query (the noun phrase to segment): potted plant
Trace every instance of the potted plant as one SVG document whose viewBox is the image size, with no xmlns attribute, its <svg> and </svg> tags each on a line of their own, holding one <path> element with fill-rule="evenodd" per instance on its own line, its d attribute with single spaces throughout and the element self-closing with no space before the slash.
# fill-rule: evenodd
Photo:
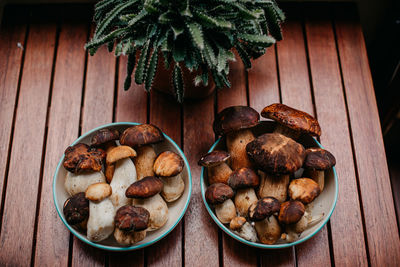
<svg viewBox="0 0 400 267">
<path fill-rule="evenodd" d="M 231 87 L 228 78 L 230 61 L 235 61 L 236 55 L 240 57 L 247 69 L 251 67 L 251 59 L 256 58 L 264 54 L 267 47 L 282 39 L 281 24 L 284 20 L 284 15 L 274 0 L 102 0 L 95 5 L 94 20 L 96 27 L 93 37 L 85 46 L 91 55 L 95 54 L 98 47 L 107 44 L 110 52 L 114 50 L 115 56 L 128 55 L 127 75 L 124 86 L 125 90 L 130 89 L 133 71 L 136 84 L 143 84 L 148 92 L 153 87 L 160 89 L 169 85 L 179 102 L 182 102 L 184 97 L 207 95 L 213 88 Z"/>
</svg>

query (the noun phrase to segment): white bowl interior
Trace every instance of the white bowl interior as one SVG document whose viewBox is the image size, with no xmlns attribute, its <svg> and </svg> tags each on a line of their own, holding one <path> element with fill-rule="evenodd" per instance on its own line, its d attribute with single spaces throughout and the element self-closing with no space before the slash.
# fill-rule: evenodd
<svg viewBox="0 0 400 267">
<path fill-rule="evenodd" d="M 224 225 L 217 220 L 214 209 L 205 202 L 208 211 L 212 210 L 214 213 L 213 219 L 222 230 L 239 241 L 249 245 L 264 248 L 280 248 L 298 244 L 310 238 L 322 228 L 330 218 L 336 203 L 338 191 L 337 181 L 335 175 L 334 168 L 325 171 L 325 184 L 322 192 L 312 203 L 308 205 L 307 211 L 310 211 L 313 217 L 316 217 L 323 214 L 323 219 L 311 227 L 310 227 L 301 234 L 299 239 L 292 243 L 287 243 L 280 239 L 275 245 L 268 245 L 260 243 L 256 243 L 247 241 L 237 235 L 229 229 L 229 225 Z M 268 121 L 264 121 L 253 129 L 255 136 L 258 136 L 264 133 L 272 132 L 275 126 L 275 123 Z M 297 141 L 300 143 L 306 148 L 313 147 L 322 147 L 313 137 L 304 135 Z M 208 185 L 206 182 L 207 180 L 207 172 L 203 171 L 204 176 L 201 181 L 203 200 L 205 199 L 204 194 Z M 226 150 L 225 140 L 223 137 L 220 142 L 211 150 Z M 296 173 L 297 178 L 301 177 L 302 169 Z"/>
<path fill-rule="evenodd" d="M 168 204 L 169 216 L 167 223 L 161 228 L 154 231 L 147 232 L 145 239 L 137 243 L 131 247 L 122 247 L 117 243 L 112 235 L 107 239 L 98 243 L 95 243 L 88 240 L 85 233 L 71 230 L 77 237 L 89 244 L 96 246 L 99 244 L 107 247 L 99 247 L 105 249 L 110 248 L 124 248 L 123 250 L 140 248 L 152 244 L 162 238 L 176 226 L 186 210 L 191 193 L 191 186 L 190 169 L 184 155 L 176 145 L 167 138 L 162 142 L 153 146 L 157 154 L 167 150 L 175 152 L 183 158 L 185 162 L 185 166 L 183 170 L 182 175 L 185 185 L 185 189 L 183 195 L 177 200 Z M 67 172 L 62 165 L 56 170 L 58 170 L 55 175 L 55 182 L 54 186 L 55 200 L 58 211 L 65 225 L 66 221 L 62 211 L 64 202 L 69 196 L 65 189 L 64 184 Z M 77 139 L 74 143 L 89 143 L 95 131 L 91 131 Z M 121 131 L 133 125 L 133 123 L 129 123 L 122 124 L 110 126 Z M 109 126 L 105 126 L 97 129 L 96 130 L 104 128 L 109 128 Z M 63 156 L 59 163 L 63 161 L 64 156 Z"/>
</svg>

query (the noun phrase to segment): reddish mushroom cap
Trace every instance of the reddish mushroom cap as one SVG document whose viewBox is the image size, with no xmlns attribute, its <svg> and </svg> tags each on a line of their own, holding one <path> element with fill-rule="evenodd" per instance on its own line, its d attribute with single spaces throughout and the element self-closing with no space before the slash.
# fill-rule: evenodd
<svg viewBox="0 0 400 267">
<path fill-rule="evenodd" d="M 250 128 L 255 126 L 259 123 L 260 116 L 258 112 L 252 108 L 247 106 L 233 106 L 226 108 L 217 114 L 216 118 L 213 123 L 213 128 L 215 133 L 220 136 L 237 130 Z"/>
<path fill-rule="evenodd" d="M 233 192 L 232 188 L 225 184 L 220 183 L 216 183 L 209 186 L 206 191 L 205 196 L 208 203 L 213 205 L 223 203 L 225 200 L 230 199 L 234 196 L 234 192 Z"/>
<path fill-rule="evenodd" d="M 120 140 L 121 145 L 127 145 L 133 147 L 139 147 L 144 145 L 156 143 L 160 142 L 164 140 L 164 136 L 159 128 L 151 124 L 143 124 L 137 125 L 127 128 L 121 135 Z"/>
<path fill-rule="evenodd" d="M 230 154 L 227 152 L 225 151 L 215 150 L 213 151 L 208 153 L 202 156 L 198 163 L 198 165 L 206 167 L 211 167 L 216 166 L 222 163 L 222 162 L 226 162 L 230 157 Z"/>
<path fill-rule="evenodd" d="M 78 173 L 85 170 L 100 171 L 105 160 L 106 155 L 105 151 L 99 148 L 89 147 L 88 145 L 81 143 L 76 144 L 76 145 L 68 147 L 65 151 L 65 155 L 63 165 L 67 170 L 74 173 Z"/>
<path fill-rule="evenodd" d="M 324 149 L 320 148 L 308 148 L 306 151 L 306 157 L 304 162 L 304 166 L 306 169 L 315 170 L 325 170 L 330 168 L 336 164 L 336 160 L 334 156 L 328 151 Z"/>
<path fill-rule="evenodd" d="M 250 188 L 248 187 L 254 188 L 258 186 L 260 182 L 260 180 L 258 176 L 252 169 L 248 168 L 239 168 L 231 173 L 231 174 L 228 181 L 229 186 L 235 189 L 246 188 Z"/>
</svg>

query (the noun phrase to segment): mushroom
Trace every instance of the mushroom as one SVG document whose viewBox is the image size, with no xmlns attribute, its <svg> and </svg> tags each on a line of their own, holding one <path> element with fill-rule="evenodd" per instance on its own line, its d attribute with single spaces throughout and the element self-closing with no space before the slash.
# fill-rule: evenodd
<svg viewBox="0 0 400 267">
<path fill-rule="evenodd" d="M 291 181 L 288 189 L 290 198 L 294 200 L 298 200 L 305 204 L 311 203 L 320 193 L 321 191 L 318 184 L 313 180 L 308 178 L 298 178 L 300 179 L 295 179 Z"/>
<path fill-rule="evenodd" d="M 205 196 L 207 201 L 210 205 L 214 205 L 217 218 L 224 224 L 230 223 L 230 222 L 236 215 L 236 209 L 234 204 L 231 199 L 234 195 L 232 188 L 225 184 L 220 183 L 216 183 L 209 186 L 205 192 Z"/>
<path fill-rule="evenodd" d="M 115 164 L 107 164 L 106 162 L 105 169 L 105 176 L 108 183 L 111 183 L 115 170 Z M 110 143 L 107 143 L 106 154 L 108 154 L 112 149 L 116 147 L 116 144 L 112 142 L 108 142 Z"/>
<path fill-rule="evenodd" d="M 133 198 L 132 202 L 134 206 L 142 207 L 148 210 L 150 214 L 148 231 L 153 231 L 162 227 L 167 222 L 168 218 L 168 209 L 167 205 L 159 193 L 162 191 L 163 186 L 163 182 L 158 178 L 153 176 L 149 176 L 135 182 L 128 187 L 126 191 L 126 197 Z"/>
<path fill-rule="evenodd" d="M 231 156 L 231 168 L 235 170 L 241 167 L 251 167 L 252 165 L 246 153 L 246 145 L 255 138 L 253 134 L 249 129 L 257 125 L 260 117 L 259 113 L 250 107 L 244 106 L 232 106 L 225 109 L 218 113 L 213 123 L 214 132 L 219 136 L 226 135 L 226 143 L 228 151 Z"/>
<path fill-rule="evenodd" d="M 303 133 L 309 134 L 313 136 L 321 136 L 321 129 L 317 120 L 309 114 L 305 112 L 301 111 L 279 103 L 275 103 L 264 108 L 261 113 L 262 117 L 271 119 L 279 123 L 274 132 L 279 133 L 291 138 L 296 139 Z"/>
<path fill-rule="evenodd" d="M 249 208 L 252 204 L 257 202 L 258 199 L 255 193 L 254 188 L 259 185 L 259 178 L 257 174 L 252 170 L 248 168 L 240 168 L 234 171 L 233 171 L 229 178 L 228 183 L 230 187 L 236 190 L 236 193 L 234 201 L 238 214 L 241 216 L 247 217 Z"/>
<path fill-rule="evenodd" d="M 259 221 L 264 219 L 279 212 L 281 206 L 279 201 L 276 198 L 272 197 L 264 197 L 251 205 L 249 208 L 248 215 L 249 213 L 249 219 L 253 221 Z"/>
<path fill-rule="evenodd" d="M 65 155 L 63 165 L 68 171 L 75 173 L 79 173 L 83 171 L 94 171 L 96 172 L 101 171 L 103 163 L 105 159 L 106 155 L 105 151 L 99 148 L 89 147 L 88 145 L 81 143 L 76 144 L 76 145 L 68 147 L 65 151 Z"/>
<path fill-rule="evenodd" d="M 153 167 L 154 161 L 156 157 L 156 154 L 152 145 L 163 141 L 164 137 L 160 129 L 155 126 L 151 124 L 140 124 L 142 125 L 137 125 L 127 128 L 122 134 L 120 138 L 120 144 L 129 146 L 135 148 L 138 154 L 134 161 L 136 168 L 138 180 L 148 176 L 154 176 Z"/>
<path fill-rule="evenodd" d="M 324 149 L 320 148 L 308 148 L 306 151 L 306 156 L 303 167 L 307 170 L 308 176 L 316 182 L 317 182 L 322 192 L 324 188 L 324 174 L 325 170 L 329 169 L 336 164 L 336 160 L 334 156 L 328 151 Z"/>
<path fill-rule="evenodd" d="M 89 202 L 85 197 L 85 193 L 81 192 L 80 192 L 67 199 L 64 204 L 63 208 L 63 212 L 66 220 L 68 224 L 73 225 L 75 225 L 83 222 L 88 219 L 89 215 Z"/>
<path fill-rule="evenodd" d="M 265 244 L 275 244 L 279 239 L 281 236 L 281 228 L 277 220 L 274 215 L 272 215 L 260 221 L 255 222 L 255 229 L 257 233 L 257 235 L 260 241 Z"/>
<path fill-rule="evenodd" d="M 113 233 L 114 229 L 114 221 L 115 209 L 112 202 L 109 197 L 112 190 L 109 184 L 105 183 L 97 183 L 89 186 L 85 193 L 86 198 L 89 199 L 89 217 L 87 225 L 87 238 L 94 242 L 99 242 L 109 237 Z"/>
<path fill-rule="evenodd" d="M 119 132 L 115 129 L 105 128 L 99 130 L 92 136 L 90 145 L 93 146 L 98 146 L 109 143 L 115 143 L 114 141 L 119 139 Z"/>
<path fill-rule="evenodd" d="M 313 218 L 310 216 L 308 212 L 305 212 L 301 219 L 296 223 L 295 224 L 287 225 L 286 228 L 286 233 L 283 233 L 281 237 L 282 239 L 287 241 L 288 242 L 293 242 L 297 240 L 300 236 L 302 232 L 303 232 L 308 228 L 314 225 L 323 219 L 324 215 L 325 214 L 322 214 L 318 216 Z"/>
<path fill-rule="evenodd" d="M 130 158 L 136 156 L 136 152 L 131 147 L 127 146 L 116 146 L 118 147 L 111 148 L 107 154 L 106 162 L 108 166 L 115 166 L 113 177 L 109 185 L 112 187 L 112 194 L 110 198 L 114 205 L 116 209 L 117 209 L 124 205 L 130 204 L 131 200 L 126 197 L 125 192 L 128 187 L 137 180 L 136 169 L 134 164 Z"/>
<path fill-rule="evenodd" d="M 176 153 L 171 151 L 165 151 L 158 155 L 154 163 L 153 169 L 155 174 L 161 179 L 164 185 L 161 194 L 166 202 L 172 202 L 176 200 L 183 194 L 185 186 L 183 179 L 181 174 L 184 167 L 184 162 L 182 158 Z"/>
<path fill-rule="evenodd" d="M 146 230 L 148 226 L 150 214 L 147 210 L 141 207 L 137 207 L 126 205 L 119 208 L 115 216 L 115 227 L 114 236 L 117 242 L 122 245 L 132 245 L 144 239 L 146 235 Z"/>
<path fill-rule="evenodd" d="M 305 212 L 305 208 L 303 204 L 299 201 L 295 201 L 291 200 L 285 202 L 281 204 L 281 206 L 278 218 L 279 222 L 283 224 L 294 224 L 298 222 L 303 216 Z"/>
<path fill-rule="evenodd" d="M 251 242 L 256 242 L 257 240 L 257 234 L 253 226 L 248 222 L 246 220 L 244 217 L 236 217 L 231 220 L 230 225 L 230 229 L 235 233 L 241 237 Z"/>
<path fill-rule="evenodd" d="M 67 172 L 67 173 L 64 185 L 66 190 L 71 196 L 76 195 L 76 194 L 81 192 L 85 192 L 89 185 L 100 182 L 106 182 L 106 179 L 103 173 L 101 171 L 99 172 L 87 172 L 76 174 L 75 173 Z"/>
<path fill-rule="evenodd" d="M 258 138 L 246 145 L 246 150 L 250 158 L 260 170 L 261 181 L 258 193 L 260 198 L 271 196 L 276 198 L 281 202 L 285 201 L 287 196 L 287 186 L 289 182 L 289 174 L 298 170 L 302 166 L 305 156 L 305 151 L 303 146 L 292 139 L 278 133 L 269 133 L 256 137 Z"/>
<path fill-rule="evenodd" d="M 207 172 L 208 182 L 210 185 L 216 183 L 222 183 L 227 184 L 229 177 L 232 172 L 232 170 L 226 162 L 230 159 L 230 155 L 228 152 L 224 151 L 215 150 L 206 154 L 202 156 L 198 163 L 198 165 L 202 166 L 207 168 Z"/>
</svg>

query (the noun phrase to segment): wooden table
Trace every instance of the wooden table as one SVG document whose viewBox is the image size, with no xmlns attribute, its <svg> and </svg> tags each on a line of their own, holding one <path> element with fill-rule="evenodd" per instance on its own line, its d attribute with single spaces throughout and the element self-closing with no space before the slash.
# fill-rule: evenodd
<svg viewBox="0 0 400 267">
<path fill-rule="evenodd" d="M 284 41 L 269 49 L 267 54 L 254 62 L 253 68 L 247 72 L 240 63 L 233 66 L 231 79 L 233 88 L 222 90 L 205 99 L 185 102 L 181 107 L 172 99 L 153 91 L 148 95 L 141 87 L 123 91 L 126 58 L 117 59 L 103 48 L 93 57 L 88 57 L 83 48 L 90 34 L 90 5 L 7 7 L 0 35 L 0 185 L 1 202 L 0 264 L 48 266 L 66 265 L 97 266 L 155 266 L 315 266 L 400 266 L 400 248 L 399 235 L 374 92 L 362 32 L 352 5 L 301 5 L 289 4 L 283 6 L 290 18 L 284 27 Z M 201 199 L 199 183 L 200 169 L 197 164 L 200 155 L 206 152 L 215 139 L 211 126 L 215 113 L 230 105 L 249 105 L 259 111 L 265 106 L 275 102 L 281 102 L 306 111 L 317 116 L 323 130 L 320 142 L 337 157 L 337 169 L 340 187 L 337 205 L 329 223 L 311 240 L 292 248 L 280 250 L 259 250 L 241 245 L 220 231 L 207 213 Z M 89 247 L 70 234 L 56 214 L 53 202 L 51 185 L 56 165 L 65 148 L 81 134 L 95 127 L 114 121 L 150 122 L 159 126 L 182 147 L 191 165 L 193 176 L 193 194 L 189 208 L 183 220 L 173 232 L 156 244 L 143 250 L 123 254 L 106 252 Z"/>
</svg>

